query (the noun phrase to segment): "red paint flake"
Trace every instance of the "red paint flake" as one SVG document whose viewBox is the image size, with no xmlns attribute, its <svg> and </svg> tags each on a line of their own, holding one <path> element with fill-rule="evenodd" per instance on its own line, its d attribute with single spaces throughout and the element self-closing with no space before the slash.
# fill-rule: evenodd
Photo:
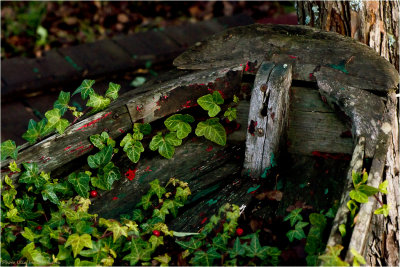
<svg viewBox="0 0 400 267">
<path fill-rule="evenodd" d="M 120 127 L 119 130 L 118 128 L 119 132 L 124 133 L 126 132 L 122 129 Z"/>
<path fill-rule="evenodd" d="M 196 170 L 197 168 L 198 167 L 195 167 L 191 168 L 191 170 L 192 172 Z"/>
<path fill-rule="evenodd" d="M 327 103 L 327 100 L 325 96 L 321 96 L 322 101 L 325 103 Z"/>
<path fill-rule="evenodd" d="M 129 169 L 125 174 L 125 176 L 128 180 L 132 181 L 135 177 L 137 169 L 136 168 L 133 170 Z"/>
<path fill-rule="evenodd" d="M 206 222 L 208 218 L 206 216 L 201 222 L 201 224 L 204 224 Z"/>
<path fill-rule="evenodd" d="M 271 116 L 271 117 L 273 121 L 275 117 L 275 113 L 273 112 L 272 111 Z"/>
<path fill-rule="evenodd" d="M 211 145 L 209 145 L 206 150 L 208 152 L 209 152 L 213 150 L 213 146 Z"/>
<path fill-rule="evenodd" d="M 241 126 L 241 124 L 240 123 L 236 123 L 235 128 L 235 130 L 239 130 Z"/>
<path fill-rule="evenodd" d="M 318 151 L 314 151 L 313 150 L 312 155 L 317 157 L 321 157 L 325 159 L 343 160 L 349 161 L 351 158 L 349 154 L 339 153 L 326 153 Z"/>
<path fill-rule="evenodd" d="M 141 111 L 141 107 L 140 109 L 139 104 L 136 108 L 136 109 L 139 113 Z"/>
<path fill-rule="evenodd" d="M 224 92 L 220 91 L 222 90 L 217 90 L 221 95 L 224 100 L 226 96 L 225 96 Z"/>
<path fill-rule="evenodd" d="M 167 99 L 169 97 L 166 95 L 165 94 L 164 99 Z"/>
<path fill-rule="evenodd" d="M 68 147 L 64 148 L 64 151 L 68 150 L 72 147 L 70 146 L 66 146 Z"/>
<path fill-rule="evenodd" d="M 80 155 L 84 153 L 84 152 L 93 148 L 94 147 L 91 143 L 90 145 L 83 149 L 78 152 L 78 155 Z"/>
<path fill-rule="evenodd" d="M 75 131 L 77 131 L 82 130 L 80 129 L 86 128 L 95 124 L 101 120 L 105 118 L 111 114 L 113 112 L 110 112 L 106 114 L 101 117 L 90 122 L 82 126 Z"/>
<path fill-rule="evenodd" d="M 309 78 L 312 79 L 313 79 L 314 75 L 313 77 L 313 73 L 309 73 Z"/>
<path fill-rule="evenodd" d="M 214 91 L 210 88 L 206 89 L 211 92 L 212 92 Z"/>
<path fill-rule="evenodd" d="M 253 190 L 255 191 L 250 192 L 250 194 L 256 194 L 254 193 L 258 190 Z"/>
<path fill-rule="evenodd" d="M 113 197 L 112 200 L 118 200 L 118 197 Z"/>
<path fill-rule="evenodd" d="M 246 63 L 245 70 L 247 73 L 250 69 L 249 62 L 248 61 Z"/>
<path fill-rule="evenodd" d="M 254 121 L 252 119 L 248 128 L 248 132 L 253 136 L 254 136 L 256 125 L 257 127 L 257 121 Z"/>
<path fill-rule="evenodd" d="M 288 54 L 289 58 L 296 59 L 297 57 L 298 56 L 289 55 Z"/>
<path fill-rule="evenodd" d="M 228 135 L 232 133 L 233 133 L 234 130 L 230 127 L 226 126 L 224 126 L 227 136 Z"/>
<path fill-rule="evenodd" d="M 195 102 L 193 101 L 192 103 L 192 100 L 187 100 L 189 101 L 185 101 L 187 102 L 181 106 L 184 108 L 188 108 L 196 106 L 197 106 L 199 105 Z"/>
<path fill-rule="evenodd" d="M 152 171 L 150 168 L 150 166 L 147 166 L 145 170 L 143 171 L 148 172 Z"/>
</svg>

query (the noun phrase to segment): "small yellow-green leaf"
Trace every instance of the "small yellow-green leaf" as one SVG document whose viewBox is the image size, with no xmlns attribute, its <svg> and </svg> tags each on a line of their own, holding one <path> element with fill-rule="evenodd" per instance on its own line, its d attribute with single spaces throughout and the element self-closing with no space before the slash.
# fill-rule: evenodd
<svg viewBox="0 0 400 267">
<path fill-rule="evenodd" d="M 219 123 L 219 119 L 217 118 L 212 118 L 203 122 L 199 122 L 195 131 L 196 136 L 203 136 L 207 139 L 216 143 L 222 146 L 226 144 L 226 133 L 224 127 Z"/>
<path fill-rule="evenodd" d="M 95 82 L 94 80 L 89 80 L 85 79 L 80 86 L 76 89 L 72 95 L 74 95 L 78 93 L 82 93 L 81 94 L 82 99 L 86 99 L 88 96 L 93 94 L 94 93 L 94 89 L 92 87 Z"/>
<path fill-rule="evenodd" d="M 71 246 L 75 258 L 84 247 L 91 248 L 92 248 L 92 244 L 91 237 L 89 234 L 86 234 L 80 235 L 76 233 L 69 236 L 65 244 L 65 247 L 67 247 Z"/>
<path fill-rule="evenodd" d="M 114 100 L 118 98 L 118 93 L 121 87 L 119 84 L 117 84 L 110 82 L 107 90 L 105 95 L 106 97 L 111 99 Z"/>
</svg>

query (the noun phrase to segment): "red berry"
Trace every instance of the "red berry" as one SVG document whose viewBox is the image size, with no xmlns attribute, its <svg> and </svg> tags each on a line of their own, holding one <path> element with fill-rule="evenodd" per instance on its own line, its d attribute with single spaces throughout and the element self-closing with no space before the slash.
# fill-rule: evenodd
<svg viewBox="0 0 400 267">
<path fill-rule="evenodd" d="M 96 190 L 92 190 L 90 193 L 91 197 L 97 197 L 98 193 Z"/>
<path fill-rule="evenodd" d="M 241 228 L 237 228 L 236 230 L 236 234 L 239 236 L 241 236 L 243 234 L 244 230 Z"/>
<path fill-rule="evenodd" d="M 160 236 L 160 231 L 156 230 L 153 230 L 153 235 L 158 236 L 156 237 Z"/>
<path fill-rule="evenodd" d="M 40 231 L 41 229 L 42 231 L 42 225 L 41 227 L 40 225 L 35 228 Z"/>
</svg>

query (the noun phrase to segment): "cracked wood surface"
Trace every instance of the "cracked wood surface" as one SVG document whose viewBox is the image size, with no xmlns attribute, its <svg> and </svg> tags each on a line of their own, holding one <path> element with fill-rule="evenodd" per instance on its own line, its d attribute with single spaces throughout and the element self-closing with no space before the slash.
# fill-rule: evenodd
<svg viewBox="0 0 400 267">
<path fill-rule="evenodd" d="M 266 168 L 271 168 L 279 154 L 285 130 L 287 125 L 287 121 L 289 105 L 289 91 L 292 80 L 292 69 L 291 65 L 275 64 L 271 62 L 263 62 L 256 75 L 251 97 L 248 125 L 252 128 L 247 134 L 246 143 L 246 151 L 243 172 L 248 173 L 252 177 L 258 177 L 263 173 Z"/>
</svg>

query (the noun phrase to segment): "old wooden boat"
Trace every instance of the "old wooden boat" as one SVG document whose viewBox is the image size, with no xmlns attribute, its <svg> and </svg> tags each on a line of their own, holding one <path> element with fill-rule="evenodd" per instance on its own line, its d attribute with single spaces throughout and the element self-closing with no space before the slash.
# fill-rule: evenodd
<svg viewBox="0 0 400 267">
<path fill-rule="evenodd" d="M 106 131 L 116 140 L 132 128 L 133 123 L 140 121 L 151 123 L 155 129 L 162 129 L 162 119 L 176 113 L 189 113 L 198 118 L 204 115 L 195 100 L 211 91 L 219 90 L 228 104 L 235 94 L 240 97 L 237 121 L 224 124 L 229 132 L 227 146 L 220 146 L 191 134 L 176 151 L 173 159 L 166 159 L 153 152 L 145 152 L 138 164 L 134 164 L 124 154 L 113 160 L 123 173 L 134 169 L 135 180 L 122 179 L 115 183 L 112 190 L 102 193 L 102 197 L 94 200 L 90 211 L 107 218 L 116 218 L 131 211 L 148 187 L 148 183 L 157 177 L 162 183 L 172 177 L 188 182 L 192 192 L 189 203 L 170 224 L 171 229 L 179 231 L 196 231 L 201 228 L 203 219 L 215 213 L 221 205 L 227 202 L 238 205 L 251 215 L 266 219 L 286 215 L 288 206 L 297 202 L 306 208 L 311 206 L 316 210 L 328 210 L 337 200 L 338 208 L 327 242 L 330 247 L 340 243 L 346 248 L 345 260 L 352 263 L 351 247 L 361 253 L 372 266 L 380 261 L 390 265 L 399 263 L 398 250 L 392 248 L 399 244 L 398 236 L 400 211 L 398 139 L 398 122 L 396 111 L 396 92 L 399 80 L 398 74 L 394 67 L 368 47 L 344 36 L 301 26 L 254 25 L 231 29 L 195 45 L 176 59 L 173 63 L 178 69 L 160 77 L 158 81 L 124 94 L 108 108 L 69 127 L 63 135 L 54 135 L 32 146 L 26 145 L 20 153 L 17 163 L 35 160 L 42 170 L 60 177 L 66 177 L 72 168 L 88 168 L 82 164 L 93 149 L 88 136 Z M 361 172 L 365 168 L 369 174 L 368 184 L 376 187 L 384 180 L 388 181 L 388 194 L 385 200 L 391 207 L 388 217 L 372 215 L 378 201 L 373 199 L 362 205 L 350 238 L 343 239 L 338 228 L 348 220 L 349 211 L 346 206 L 352 186 L 352 171 Z M 253 197 L 263 193 L 259 188 L 278 188 L 284 193 L 278 201 Z M 8 166 L 8 161 L 3 161 L 2 168 Z M 9 174 L 15 179 L 17 175 Z"/>
</svg>

